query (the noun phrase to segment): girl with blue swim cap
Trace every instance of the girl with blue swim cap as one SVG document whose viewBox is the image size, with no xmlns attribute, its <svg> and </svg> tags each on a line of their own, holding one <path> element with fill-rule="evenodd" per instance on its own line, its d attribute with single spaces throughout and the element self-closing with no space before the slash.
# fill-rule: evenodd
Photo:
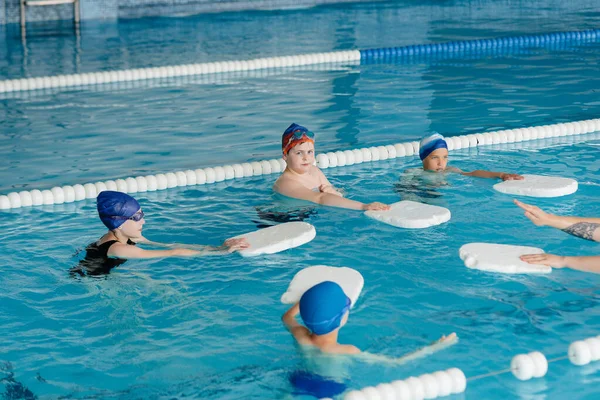
<svg viewBox="0 0 600 400">
<path fill-rule="evenodd" d="M 521 180 L 524 178 L 521 175 L 509 173 L 488 171 L 484 170 L 477 170 L 469 172 L 463 171 L 457 168 L 448 166 L 448 149 L 446 141 L 442 135 L 436 133 L 422 138 L 419 149 L 419 156 L 423 165 L 423 170 L 435 172 L 450 172 L 459 173 L 466 176 L 497 179 L 508 180 Z"/>
<path fill-rule="evenodd" d="M 346 198 L 334 188 L 319 168 L 315 164 L 315 135 L 305 127 L 292 123 L 282 135 L 282 148 L 283 158 L 286 162 L 286 168 L 273 187 L 274 191 L 284 196 L 323 205 L 358 210 L 386 210 L 390 207 L 384 203 L 375 202 L 367 204 Z"/>
<path fill-rule="evenodd" d="M 100 275 L 109 273 L 111 269 L 123 264 L 128 258 L 153 258 L 175 256 L 193 256 L 211 253 L 216 254 L 225 254 L 249 247 L 245 239 L 228 239 L 221 247 L 213 247 L 207 246 L 200 250 L 177 247 L 173 245 L 151 242 L 141 235 L 145 223 L 144 214 L 139 203 L 132 197 L 124 193 L 113 191 L 102 191 L 97 198 L 97 208 L 100 219 L 109 231 L 97 241 L 87 246 L 85 259 L 70 272 L 82 275 Z M 167 250 L 145 250 L 135 245 L 139 243 L 171 248 Z"/>
</svg>

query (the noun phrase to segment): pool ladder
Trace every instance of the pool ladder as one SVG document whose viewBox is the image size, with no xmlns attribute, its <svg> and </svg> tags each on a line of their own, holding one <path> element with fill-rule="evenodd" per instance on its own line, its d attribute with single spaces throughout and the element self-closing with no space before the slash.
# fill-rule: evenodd
<svg viewBox="0 0 600 400">
<path fill-rule="evenodd" d="M 79 24 L 80 14 L 79 0 L 20 0 L 20 13 L 21 29 L 24 34 L 26 27 L 26 11 L 27 7 L 34 6 L 49 6 L 67 4 L 73 4 L 73 16 L 76 28 Z"/>
</svg>

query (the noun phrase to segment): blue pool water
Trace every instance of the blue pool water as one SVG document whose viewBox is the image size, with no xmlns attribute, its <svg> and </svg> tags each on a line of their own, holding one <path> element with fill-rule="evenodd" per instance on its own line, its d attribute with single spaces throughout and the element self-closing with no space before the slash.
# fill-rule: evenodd
<svg viewBox="0 0 600 400">
<path fill-rule="evenodd" d="M 421 231 L 401 230 L 368 219 L 359 212 L 323 208 L 307 209 L 307 220 L 318 229 L 315 241 L 276 255 L 246 259 L 238 256 L 129 261 L 104 279 L 72 280 L 66 271 L 83 255 L 77 252 L 104 233 L 92 201 L 1 212 L 0 274 L 0 361 L 10 362 L 0 367 L 3 391 L 29 389 L 40 398 L 249 399 L 293 398 L 289 376 L 305 366 L 279 319 L 286 308 L 278 301 L 293 275 L 304 266 L 322 264 L 353 267 L 363 274 L 366 286 L 339 338 L 371 352 L 399 356 L 453 331 L 462 338 L 458 346 L 403 366 L 368 365 L 357 361 L 329 370 L 352 389 L 455 366 L 469 377 L 508 367 L 514 354 L 538 350 L 550 358 L 564 355 L 570 342 L 600 333 L 599 277 L 560 269 L 547 276 L 507 276 L 468 270 L 458 258 L 458 248 L 465 243 L 481 241 L 538 246 L 551 253 L 587 255 L 598 254 L 600 246 L 551 229 L 534 227 L 511 202 L 513 198 L 494 191 L 490 180 L 450 177 L 450 186 L 438 190 L 443 196 L 425 200 L 451 209 L 451 222 Z M 414 140 L 432 130 L 450 135 L 594 118 L 599 114 L 598 43 L 398 64 L 347 65 L 145 83 L 131 87 L 109 87 L 11 95 L 0 98 L 0 114 L 4 122 L 0 143 L 0 192 L 28 189 L 278 157 L 280 132 L 292 121 L 305 124 L 317 133 L 317 152 Z M 581 1 L 566 5 L 537 1 L 478 2 L 475 6 L 459 1 L 415 6 L 398 2 L 267 13 L 249 13 L 129 21 L 115 25 L 84 25 L 79 51 L 69 37 L 28 37 L 27 54 L 6 30 L 9 53 L 0 66 L 5 78 L 208 61 L 355 48 L 378 47 L 597 27 L 600 17 L 592 2 Z M 136 195 L 146 212 L 145 236 L 163 242 L 219 244 L 226 238 L 273 223 L 268 214 L 281 206 L 270 190 L 276 175 Z M 485 169 L 572 177 L 581 182 L 579 192 L 566 198 L 532 200 L 551 213 L 600 216 L 599 140 L 592 135 L 461 150 L 451 153 L 452 164 L 463 169 Z M 522 383 L 509 374 L 470 382 L 466 393 L 454 398 L 592 399 L 597 396 L 598 365 L 575 367 L 565 360 L 551 364 L 547 377 Z M 416 157 L 325 170 L 329 178 L 356 200 L 394 202 L 403 196 L 394 190 L 404 170 L 420 165 Z M 78 57 L 48 58 L 49 43 Z M 289 30 L 290 21 L 306 28 Z"/>
<path fill-rule="evenodd" d="M 130 261 L 104 279 L 72 280 L 66 272 L 78 260 L 74 253 L 103 233 L 92 201 L 0 213 L 4 234 L 0 263 L 6 266 L 1 277 L 3 342 L 1 359 L 12 361 L 17 379 L 39 395 L 111 398 L 168 398 L 188 396 L 208 399 L 283 398 L 292 391 L 286 377 L 303 365 L 279 319 L 286 308 L 278 302 L 291 277 L 303 266 L 325 264 L 357 268 L 365 277 L 365 289 L 339 339 L 367 350 L 397 357 L 454 330 L 462 338 L 458 346 L 404 366 L 384 366 L 355 363 L 336 373 L 344 375 L 350 387 L 356 388 L 454 366 L 462 368 L 468 377 L 507 367 L 513 354 L 540 349 L 549 358 L 564 355 L 569 342 L 596 334 L 600 322 L 598 277 L 560 269 L 547 276 L 510 276 L 477 272 L 463 267 L 457 249 L 467 242 L 482 241 L 539 246 L 550 252 L 589 255 L 597 253 L 600 247 L 551 229 L 534 227 L 511 202 L 512 198 L 493 191 L 491 181 L 456 177 L 435 201 L 449 208 L 454 216 L 448 224 L 420 231 L 402 230 L 374 222 L 357 212 L 320 208 L 307 220 L 317 228 L 317 238 L 304 246 L 275 255 L 246 259 L 235 255 L 219 258 Z M 157 241 L 218 244 L 226 237 L 256 229 L 270 220 L 260 217 L 257 210 L 270 210 L 277 204 L 269 192 L 275 175 L 137 195 L 147 215 L 146 236 Z M 484 168 L 577 177 L 582 184 L 577 194 L 564 198 L 534 200 L 535 204 L 560 214 L 598 214 L 598 167 L 582 168 L 581 160 L 595 159 L 600 142 L 596 140 L 570 145 L 507 145 L 505 149 L 459 150 L 452 155 L 454 165 L 467 169 Z M 598 366 L 576 367 L 564 360 L 552 365 L 546 378 L 524 383 L 507 374 L 470 383 L 465 397 L 494 399 L 523 397 L 562 398 L 576 393 L 579 398 L 594 398 Z M 326 170 L 334 183 L 352 192 L 353 199 L 392 202 L 400 199 L 393 189 L 402 171 L 419 164 L 412 158 Z M 35 380 L 38 373 L 46 382 Z"/>
</svg>

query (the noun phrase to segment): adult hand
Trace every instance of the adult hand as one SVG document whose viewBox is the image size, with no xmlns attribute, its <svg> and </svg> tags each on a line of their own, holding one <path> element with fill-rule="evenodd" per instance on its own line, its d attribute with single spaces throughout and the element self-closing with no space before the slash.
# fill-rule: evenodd
<svg viewBox="0 0 600 400">
<path fill-rule="evenodd" d="M 503 181 L 512 180 L 523 180 L 524 178 L 523 176 L 516 174 L 506 173 L 502 173 L 500 177 Z"/>
<path fill-rule="evenodd" d="M 368 210 L 379 211 L 385 211 L 390 209 L 390 206 L 386 204 L 378 202 L 372 202 L 374 203 L 366 204 L 363 206 L 363 210 L 368 211 Z"/>
<path fill-rule="evenodd" d="M 554 215 L 545 212 L 538 207 L 521 202 L 517 200 L 514 200 L 514 203 L 525 211 L 525 216 L 532 221 L 535 225 L 539 226 L 543 226 L 550 225 Z"/>
<path fill-rule="evenodd" d="M 532 254 L 524 255 L 520 257 L 521 260 L 530 264 L 544 265 L 553 267 L 554 268 L 562 268 L 566 267 L 565 262 L 565 257 L 544 253 L 542 254 Z"/>
<path fill-rule="evenodd" d="M 250 247 L 250 245 L 246 240 L 245 238 L 240 238 L 236 239 L 232 238 L 231 239 L 227 239 L 223 244 L 224 247 L 226 247 L 228 252 L 230 253 L 235 251 L 239 251 Z"/>
</svg>

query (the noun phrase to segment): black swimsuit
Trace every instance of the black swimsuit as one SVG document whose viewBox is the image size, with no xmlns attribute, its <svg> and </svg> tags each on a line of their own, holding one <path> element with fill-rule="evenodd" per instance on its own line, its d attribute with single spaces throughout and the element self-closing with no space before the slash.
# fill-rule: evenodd
<svg viewBox="0 0 600 400">
<path fill-rule="evenodd" d="M 113 244 L 119 242 L 116 240 L 110 240 L 98 245 L 96 241 L 87 246 L 86 251 L 86 255 L 84 259 L 80 261 L 79 265 L 71 269 L 71 274 L 86 275 L 104 275 L 110 273 L 110 270 L 126 262 L 126 259 L 114 258 L 108 256 L 109 249 Z M 136 245 L 136 243 L 128 239 L 127 244 L 130 245 Z"/>
</svg>

